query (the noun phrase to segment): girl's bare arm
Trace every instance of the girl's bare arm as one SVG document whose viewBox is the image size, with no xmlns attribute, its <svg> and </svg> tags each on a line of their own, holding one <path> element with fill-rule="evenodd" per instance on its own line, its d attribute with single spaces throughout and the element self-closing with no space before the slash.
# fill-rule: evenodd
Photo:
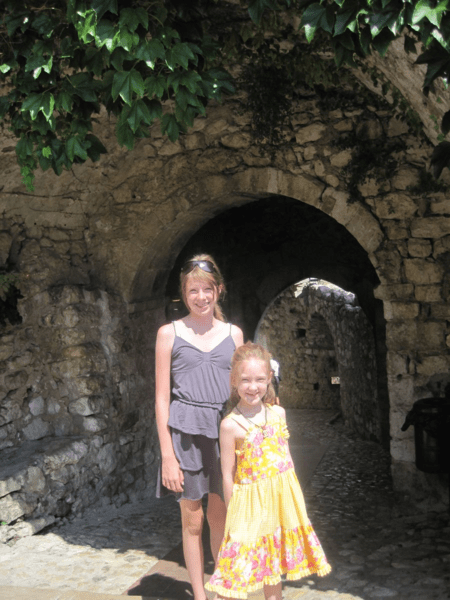
<svg viewBox="0 0 450 600">
<path fill-rule="evenodd" d="M 220 431 L 220 441 L 221 463 L 223 482 L 224 500 L 227 507 L 230 501 L 232 494 L 236 469 L 236 456 L 235 452 L 236 442 L 236 436 L 235 427 L 231 419 L 224 419 L 221 424 Z"/>
<path fill-rule="evenodd" d="M 180 468 L 174 452 L 169 426 L 168 426 L 170 402 L 170 381 L 171 355 L 174 339 L 174 333 L 172 325 L 168 324 L 161 327 L 157 333 L 156 348 L 155 382 L 156 386 L 155 403 L 156 420 L 161 452 L 162 464 L 162 482 L 164 486 L 173 491 L 178 492 L 183 492 L 183 474 Z"/>
</svg>

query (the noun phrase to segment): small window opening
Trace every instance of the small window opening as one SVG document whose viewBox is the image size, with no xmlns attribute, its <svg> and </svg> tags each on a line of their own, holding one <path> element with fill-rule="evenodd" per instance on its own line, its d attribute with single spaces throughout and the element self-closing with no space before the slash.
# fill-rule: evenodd
<svg viewBox="0 0 450 600">
<path fill-rule="evenodd" d="M 298 339 L 306 337 L 306 329 L 302 328 L 298 328 L 295 333 L 295 337 Z"/>
<path fill-rule="evenodd" d="M 315 391 L 319 390 L 319 383 L 317 382 L 313 384 L 313 388 Z"/>
</svg>

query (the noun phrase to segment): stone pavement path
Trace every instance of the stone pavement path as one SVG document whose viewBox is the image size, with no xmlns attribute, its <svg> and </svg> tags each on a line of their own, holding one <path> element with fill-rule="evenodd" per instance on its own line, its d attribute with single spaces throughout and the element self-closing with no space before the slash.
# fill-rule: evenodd
<svg viewBox="0 0 450 600">
<path fill-rule="evenodd" d="M 450 596 L 450 522 L 448 509 L 436 513 L 418 514 L 410 507 L 396 505 L 390 479 L 388 454 L 374 443 L 362 441 L 346 432 L 341 422 L 329 423 L 332 414 L 328 411 L 290 410 L 288 414 L 294 460 L 298 466 L 309 515 L 334 571 L 325 578 L 314 577 L 284 584 L 284 600 L 375 600 L 385 598 L 397 600 L 448 600 Z M 0 546 L 0 600 L 113 600 L 125 595 L 141 598 L 184 600 L 190 596 L 181 554 L 179 509 L 175 501 L 150 499 L 116 508 L 111 506 L 94 506 L 82 516 L 51 527 L 37 535 Z M 165 578 L 164 596 L 160 595 L 157 584 L 161 577 Z M 262 600 L 262 594 L 254 594 L 249 599 Z"/>
</svg>

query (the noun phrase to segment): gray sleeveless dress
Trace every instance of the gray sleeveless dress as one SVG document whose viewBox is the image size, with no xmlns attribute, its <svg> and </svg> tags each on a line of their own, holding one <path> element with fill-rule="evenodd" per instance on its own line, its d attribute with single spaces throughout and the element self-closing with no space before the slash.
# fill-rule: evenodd
<svg viewBox="0 0 450 600">
<path fill-rule="evenodd" d="M 200 500 L 207 493 L 217 493 L 223 498 L 219 448 L 219 427 L 230 392 L 229 380 L 232 355 L 235 349 L 235 344 L 231 334 L 231 323 L 229 335 L 207 353 L 177 335 L 174 322 L 175 337 L 172 352 L 171 372 L 172 378 L 172 389 L 169 422 L 174 450 L 184 475 L 184 492 L 176 494 L 178 499 Z M 173 493 L 162 485 L 159 469 L 156 496 L 161 497 Z"/>
</svg>

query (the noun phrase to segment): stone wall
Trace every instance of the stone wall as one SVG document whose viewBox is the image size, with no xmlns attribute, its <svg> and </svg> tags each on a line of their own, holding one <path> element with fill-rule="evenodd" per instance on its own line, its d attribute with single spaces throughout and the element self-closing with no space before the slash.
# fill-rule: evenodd
<svg viewBox="0 0 450 600">
<path fill-rule="evenodd" d="M 445 475 L 425 475 L 415 468 L 412 429 L 402 433 L 400 427 L 413 402 L 423 396 L 442 394 L 449 381 L 450 349 L 450 206 L 447 192 L 433 192 L 419 181 L 432 153 L 432 145 L 408 132 L 408 128 L 374 98 L 373 105 L 362 104 L 348 91 L 322 96 L 300 89 L 279 147 L 267 153 L 253 140 L 244 96 L 235 96 L 222 105 L 209 105 L 207 117 L 196 119 L 193 129 L 174 144 L 162 137 L 158 125 L 129 153 L 116 146 L 113 123 L 102 113 L 97 133 L 110 151 L 97 162 L 79 165 L 57 177 L 50 172 L 38 174 L 34 193 L 24 189 L 15 160 L 14 144 L 6 131 L 0 139 L 2 162 L 0 241 L 0 269 L 19 273 L 21 323 L 6 326 L 2 333 L 1 407 L 3 455 L 34 443 L 65 438 L 90 445 L 99 439 L 118 465 L 107 475 L 91 469 L 98 495 L 117 498 L 130 487 L 154 486 L 155 464 L 153 369 L 155 331 L 165 320 L 169 281 L 190 242 L 206 223 L 239 208 L 246 209 L 246 218 L 235 225 L 235 234 L 216 247 L 212 241 L 220 236 L 220 229 L 202 242 L 204 251 L 214 247 L 218 263 L 225 265 L 230 286 L 230 319 L 246 323 L 249 337 L 267 306 L 282 290 L 306 277 L 321 277 L 356 294 L 368 315 L 377 298 L 384 303 L 384 316 L 374 324 L 374 331 L 385 327 L 385 340 L 377 337 L 377 371 L 387 370 L 394 484 L 421 502 L 444 500 L 447 492 Z M 258 224 L 259 202 L 281 206 L 283 197 L 308 209 L 308 223 L 298 236 L 299 246 L 285 246 L 281 230 L 290 223 L 293 207 L 272 213 L 280 234 L 274 241 Z M 375 398 L 366 423 L 363 408 L 352 398 L 346 418 L 361 434 L 377 437 L 377 425 L 373 421 Z M 336 360 L 340 363 L 337 341 L 344 338 L 327 323 L 335 342 Z M 358 163 L 369 149 L 375 159 L 358 170 Z M 78 461 L 84 469 L 84 460 L 96 462 L 94 450 Z M 74 496 L 83 498 L 84 482 Z M 30 518 L 47 509 L 35 507 Z M 307 246 L 299 244 L 311 231 Z M 346 235 L 333 235 L 339 227 Z M 128 484 L 127 471 L 135 481 Z"/>
<path fill-rule="evenodd" d="M 333 409 L 341 411 L 346 424 L 363 438 L 380 441 L 380 420 L 377 391 L 375 346 L 372 328 L 354 295 L 328 283 L 318 280 L 307 280 L 289 288 L 277 297 L 265 312 L 257 331 L 256 339 L 264 344 L 281 364 L 282 372 L 282 383 L 280 387 L 280 398 L 283 405 L 300 408 Z M 333 385 L 330 379 L 334 376 L 340 377 L 340 385 Z"/>
<path fill-rule="evenodd" d="M 0 388 L 3 399 L 0 408 L 0 448 L 2 452 L 2 464 L 0 470 L 0 520 L 9 524 L 19 519 L 27 521 L 1 530 L 2 536 L 11 537 L 41 528 L 57 517 L 79 512 L 94 501 L 123 503 L 143 490 L 147 486 L 154 487 L 156 462 L 155 433 L 149 421 L 148 407 L 139 405 L 138 398 L 144 379 L 139 375 L 132 354 L 132 329 L 123 302 L 104 291 L 90 290 L 82 286 L 55 286 L 19 303 L 19 310 L 23 317 L 22 325 L 7 328 L 0 340 L 4 368 L 0 378 Z"/>
</svg>

